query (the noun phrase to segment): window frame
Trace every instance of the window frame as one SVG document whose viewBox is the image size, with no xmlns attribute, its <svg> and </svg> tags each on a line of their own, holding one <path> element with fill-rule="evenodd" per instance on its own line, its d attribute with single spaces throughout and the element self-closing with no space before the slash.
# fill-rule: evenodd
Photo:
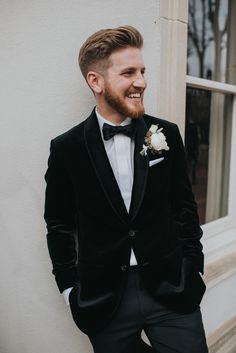
<svg viewBox="0 0 236 353">
<path fill-rule="evenodd" d="M 214 92 L 233 94 L 232 121 L 231 150 L 230 163 L 229 180 L 228 203 L 228 212 L 227 216 L 219 218 L 206 224 L 202 225 L 203 230 L 205 234 L 204 241 L 205 252 L 206 252 L 208 258 L 217 257 L 218 252 L 220 251 L 222 257 L 222 249 L 231 246 L 236 249 L 235 237 L 236 221 L 236 190 L 235 186 L 236 174 L 236 85 L 229 84 L 200 78 L 188 75 L 186 75 L 186 89 L 188 87 L 208 90 Z"/>
<path fill-rule="evenodd" d="M 191 76 L 186 76 L 187 58 L 187 39 L 188 33 L 187 29 L 188 23 L 188 0 L 159 0 L 159 21 L 157 29 L 159 34 L 160 58 L 157 64 L 159 67 L 157 101 L 157 112 L 159 116 L 176 123 L 179 127 L 183 138 L 184 138 L 186 105 L 186 90 L 187 86 L 192 87 L 206 89 L 223 93 L 232 93 L 234 96 L 232 111 L 232 125 L 231 148 L 230 165 L 229 182 L 228 215 L 208 223 L 202 226 L 204 233 L 202 241 L 204 247 L 205 261 L 206 264 L 223 257 L 236 250 L 236 192 L 233 181 L 236 180 L 236 86 L 230 84 L 212 81 Z"/>
</svg>

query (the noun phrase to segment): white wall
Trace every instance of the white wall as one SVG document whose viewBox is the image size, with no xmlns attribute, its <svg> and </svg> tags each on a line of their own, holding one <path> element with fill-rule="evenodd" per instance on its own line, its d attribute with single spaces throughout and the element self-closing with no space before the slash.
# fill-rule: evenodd
<svg viewBox="0 0 236 353">
<path fill-rule="evenodd" d="M 211 287 L 209 284 L 207 287 L 207 291 L 205 295 L 201 304 L 202 314 L 205 326 L 206 334 L 209 335 L 213 333 L 217 329 L 220 327 L 231 318 L 235 316 L 236 312 L 236 300 L 235 302 L 236 294 L 236 285 L 235 287 L 236 279 L 236 275 L 234 274 L 220 281 L 217 286 Z"/>
<path fill-rule="evenodd" d="M 0 327 L 0 353 L 81 353 L 92 352 L 86 337 L 80 333 L 72 321 L 70 313 L 58 291 L 51 273 L 51 264 L 47 253 L 43 215 L 44 193 L 45 186 L 43 178 L 46 168 L 50 139 L 84 119 L 91 110 L 94 103 L 93 98 L 81 76 L 77 64 L 77 56 L 80 46 L 87 36 L 101 28 L 126 24 L 134 25 L 143 33 L 145 40 L 144 56 L 146 60 L 147 72 L 146 76 L 149 83 L 146 96 L 147 113 L 156 114 L 158 110 L 159 60 L 159 35 L 158 22 L 159 0 L 150 0 L 146 2 L 139 0 L 103 0 L 98 1 L 92 0 L 40 0 L 0 0 L 0 43 L 1 49 L 0 74 L 1 94 L 0 117 L 0 221 L 1 237 L 0 256 L 1 260 Z"/>
</svg>

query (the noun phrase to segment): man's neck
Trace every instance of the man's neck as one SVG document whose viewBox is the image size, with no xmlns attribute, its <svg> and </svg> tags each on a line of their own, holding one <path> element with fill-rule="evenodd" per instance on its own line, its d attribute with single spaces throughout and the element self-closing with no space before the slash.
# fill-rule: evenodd
<svg viewBox="0 0 236 353">
<path fill-rule="evenodd" d="M 102 127 L 104 123 L 110 124 L 111 125 L 118 126 L 122 125 L 122 126 L 130 124 L 132 119 L 130 117 L 124 118 L 126 119 L 121 122 L 123 123 L 118 124 L 114 123 L 110 120 L 106 119 L 107 118 L 103 116 L 98 112 L 97 105 L 95 111 L 97 116 L 101 131 L 102 129 Z"/>
<path fill-rule="evenodd" d="M 104 109 L 104 108 L 99 105 L 97 105 L 97 112 L 104 118 L 112 123 L 116 125 L 120 125 L 126 118 L 126 117 L 117 112 L 117 111 Z"/>
</svg>

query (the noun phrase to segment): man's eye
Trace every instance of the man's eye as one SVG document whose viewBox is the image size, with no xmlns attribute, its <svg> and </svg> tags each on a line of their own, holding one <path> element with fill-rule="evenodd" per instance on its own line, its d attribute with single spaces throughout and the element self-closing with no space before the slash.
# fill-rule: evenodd
<svg viewBox="0 0 236 353">
<path fill-rule="evenodd" d="M 124 76 L 128 76 L 132 75 L 133 72 L 132 71 L 128 71 L 123 73 Z"/>
</svg>

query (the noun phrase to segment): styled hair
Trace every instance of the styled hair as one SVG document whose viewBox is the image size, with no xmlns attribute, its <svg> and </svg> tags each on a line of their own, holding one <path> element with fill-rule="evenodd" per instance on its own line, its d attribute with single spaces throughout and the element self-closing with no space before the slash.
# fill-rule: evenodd
<svg viewBox="0 0 236 353">
<path fill-rule="evenodd" d="M 143 44 L 143 38 L 139 31 L 131 26 L 127 25 L 111 29 L 103 29 L 96 32 L 88 38 L 82 46 L 79 53 L 79 65 L 82 73 L 86 80 L 87 73 L 93 68 L 97 68 L 97 66 L 105 67 L 109 65 L 106 61 L 113 52 L 119 49 L 128 47 L 129 46 L 138 48 L 142 48 Z"/>
</svg>

